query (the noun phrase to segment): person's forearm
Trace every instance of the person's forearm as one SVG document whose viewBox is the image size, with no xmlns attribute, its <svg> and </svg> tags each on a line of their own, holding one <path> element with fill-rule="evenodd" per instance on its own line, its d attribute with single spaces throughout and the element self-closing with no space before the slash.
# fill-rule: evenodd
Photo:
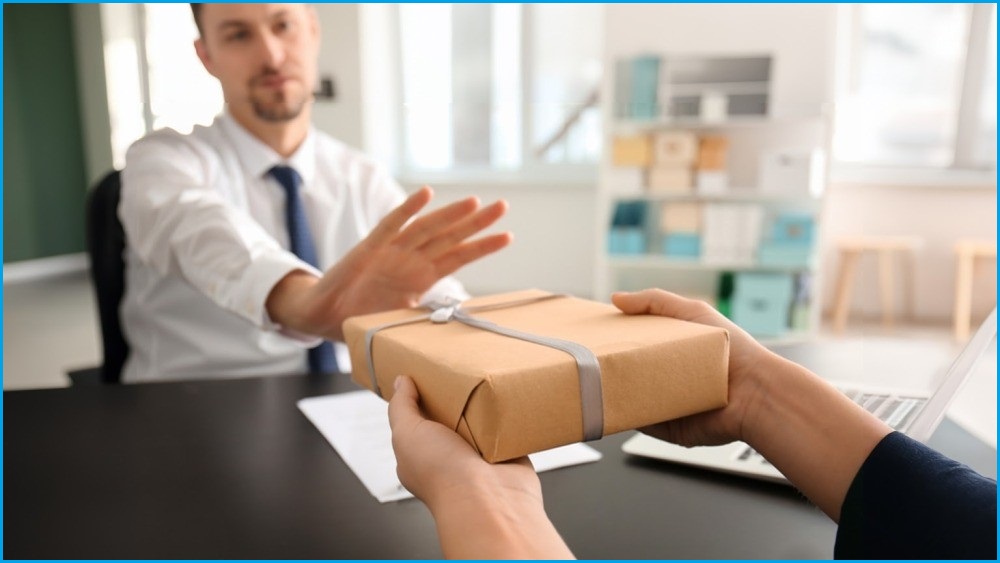
<svg viewBox="0 0 1000 563">
<path fill-rule="evenodd" d="M 302 333 L 337 340 L 343 339 L 339 321 L 329 322 L 328 317 L 322 319 L 328 322 L 323 326 L 316 322 L 316 311 L 312 310 L 315 306 L 315 300 L 311 298 L 311 292 L 319 282 L 319 278 L 303 270 L 296 270 L 289 273 L 276 284 L 268 295 L 265 304 L 268 315 L 272 321 L 286 328 Z"/>
<path fill-rule="evenodd" d="M 744 439 L 775 466 L 811 500 L 835 521 L 839 521 L 841 506 L 854 477 L 872 450 L 892 429 L 866 412 L 831 385 L 803 367 L 775 355 L 760 363 L 757 376 L 760 387 L 758 394 L 744 421 Z"/>
<path fill-rule="evenodd" d="M 528 492 L 484 487 L 462 487 L 451 492 L 429 505 L 434 516 L 443 553 L 448 559 L 573 559 L 572 554 L 545 513 L 541 498 Z"/>
</svg>

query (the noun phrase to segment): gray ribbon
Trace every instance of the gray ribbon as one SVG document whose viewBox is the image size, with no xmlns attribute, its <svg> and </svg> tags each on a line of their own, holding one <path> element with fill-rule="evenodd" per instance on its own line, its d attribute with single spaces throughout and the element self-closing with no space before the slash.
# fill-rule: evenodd
<svg viewBox="0 0 1000 563">
<path fill-rule="evenodd" d="M 576 362 L 579 376 L 584 440 L 589 441 L 600 439 L 603 434 L 603 406 L 600 365 L 595 354 L 585 347 L 577 343 L 560 339 L 532 334 L 501 326 L 486 320 L 473 317 L 470 313 L 506 308 L 558 298 L 566 295 L 554 294 L 540 297 L 478 307 L 462 308 L 459 302 L 452 300 L 427 304 L 431 312 L 408 319 L 382 324 L 367 330 L 365 337 L 366 352 L 372 389 L 382 397 L 375 374 L 372 347 L 374 335 L 384 329 L 430 320 L 435 323 L 444 323 L 454 320 L 469 326 L 493 332 L 500 335 L 546 346 L 563 351 L 571 355 Z"/>
</svg>

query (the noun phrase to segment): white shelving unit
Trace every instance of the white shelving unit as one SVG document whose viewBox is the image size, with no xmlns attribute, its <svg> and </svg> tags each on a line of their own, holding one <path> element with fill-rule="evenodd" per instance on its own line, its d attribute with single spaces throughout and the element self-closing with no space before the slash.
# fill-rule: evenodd
<svg viewBox="0 0 1000 563">
<path fill-rule="evenodd" d="M 606 154 L 602 160 L 598 191 L 598 244 L 594 287 L 597 296 L 607 296 L 614 291 L 658 287 L 714 302 L 719 293 L 724 273 L 784 274 L 796 279 L 803 275 L 809 279 L 809 305 L 798 305 L 799 322 L 790 322 L 788 330 L 779 335 L 759 335 L 763 340 L 804 338 L 820 324 L 819 238 L 826 181 L 825 169 L 812 188 L 789 186 L 787 190 L 765 190 L 760 187 L 762 155 L 779 151 L 817 154 L 822 162 L 827 159 L 830 129 L 828 116 L 818 108 L 810 114 L 789 116 L 736 116 L 720 121 L 706 121 L 696 118 L 662 116 L 647 120 L 616 118 L 612 107 L 605 107 Z M 790 213 L 812 217 L 813 233 L 809 260 L 797 264 L 761 264 L 756 258 L 732 261 L 706 260 L 704 256 L 681 258 L 665 255 L 659 245 L 657 218 L 663 205 L 680 204 L 730 205 L 759 208 L 762 218 L 761 237 L 766 238 L 775 217 Z M 656 192 L 645 188 L 640 169 L 614 166 L 611 153 L 615 137 L 642 135 L 677 131 L 691 132 L 697 135 L 720 135 L 728 140 L 726 167 L 729 185 L 723 194 Z M 647 218 L 654 217 L 653 224 L 645 223 L 646 249 L 643 254 L 610 254 L 609 237 L 617 203 L 643 201 L 648 209 Z"/>
</svg>

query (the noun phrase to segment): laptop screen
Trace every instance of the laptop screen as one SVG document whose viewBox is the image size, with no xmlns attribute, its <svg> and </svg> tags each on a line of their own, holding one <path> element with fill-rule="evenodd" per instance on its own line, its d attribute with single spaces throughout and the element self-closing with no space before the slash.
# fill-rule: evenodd
<svg viewBox="0 0 1000 563">
<path fill-rule="evenodd" d="M 927 440 L 940 423 L 948 407 L 957 394 L 962 385 L 966 381 L 985 351 L 995 345 L 997 324 L 995 307 L 951 365 L 939 385 L 916 418 L 907 433 L 911 437 L 922 442 Z"/>
</svg>

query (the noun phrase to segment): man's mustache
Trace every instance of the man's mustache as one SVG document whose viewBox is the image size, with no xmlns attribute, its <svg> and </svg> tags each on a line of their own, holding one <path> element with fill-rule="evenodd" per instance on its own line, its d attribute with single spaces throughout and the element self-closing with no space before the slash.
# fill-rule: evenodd
<svg viewBox="0 0 1000 563">
<path fill-rule="evenodd" d="M 257 75 L 253 76 L 250 80 L 250 85 L 256 85 L 270 78 L 281 76 L 290 76 L 286 73 L 283 73 L 278 69 L 270 67 L 266 67 Z"/>
</svg>

